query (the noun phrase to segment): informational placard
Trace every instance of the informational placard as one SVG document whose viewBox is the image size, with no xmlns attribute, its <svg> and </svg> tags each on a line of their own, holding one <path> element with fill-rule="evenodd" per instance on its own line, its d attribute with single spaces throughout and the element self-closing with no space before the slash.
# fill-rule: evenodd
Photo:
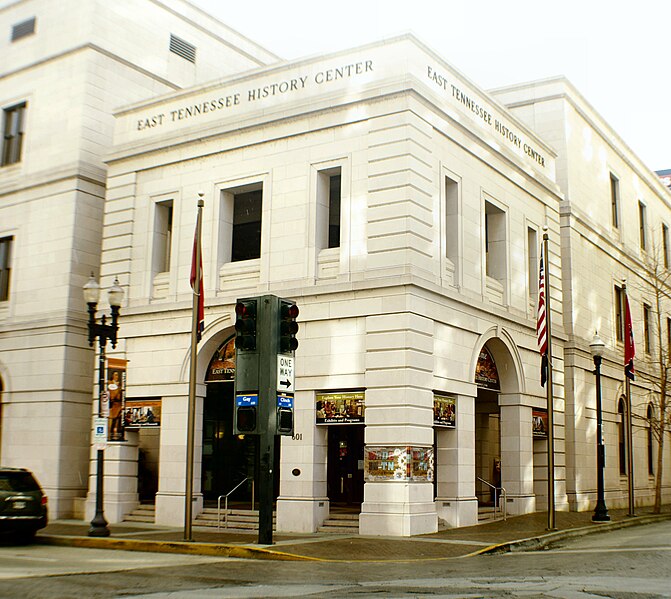
<svg viewBox="0 0 671 599">
<path fill-rule="evenodd" d="M 320 425 L 341 424 L 364 424 L 365 402 L 365 391 L 352 391 L 350 392 L 316 393 L 316 424 Z"/>
<path fill-rule="evenodd" d="M 161 422 L 161 398 L 139 398 L 135 399 L 127 398 L 125 403 L 124 416 L 124 424 L 125 428 L 159 427 Z"/>
<path fill-rule="evenodd" d="M 108 358 L 107 363 L 107 373 L 106 392 L 108 408 L 108 441 L 124 441 L 124 419 L 127 359 Z"/>
<path fill-rule="evenodd" d="M 438 427 L 455 428 L 456 424 L 456 407 L 455 398 L 445 395 L 434 394 L 433 404 L 434 420 L 434 426 Z"/>
<path fill-rule="evenodd" d="M 548 415 L 547 410 L 535 409 L 532 412 L 532 424 L 533 438 L 538 439 L 547 439 L 548 435 Z"/>
<path fill-rule="evenodd" d="M 364 455 L 364 475 L 367 481 L 381 481 L 385 480 L 404 481 L 433 481 L 434 473 L 434 453 L 432 447 L 415 447 L 405 446 L 399 447 L 385 446 L 366 447 Z"/>
</svg>

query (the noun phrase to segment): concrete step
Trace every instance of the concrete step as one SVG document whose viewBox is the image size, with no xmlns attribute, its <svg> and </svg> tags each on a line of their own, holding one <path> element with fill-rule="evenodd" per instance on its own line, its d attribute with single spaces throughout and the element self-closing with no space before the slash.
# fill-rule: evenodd
<svg viewBox="0 0 671 599">
<path fill-rule="evenodd" d="M 353 513 L 332 513 L 326 521 L 318 528 L 318 532 L 336 534 L 359 534 L 359 514 Z"/>
<path fill-rule="evenodd" d="M 155 504 L 142 504 L 129 514 L 124 517 L 123 521 L 128 522 L 155 523 Z"/>
</svg>

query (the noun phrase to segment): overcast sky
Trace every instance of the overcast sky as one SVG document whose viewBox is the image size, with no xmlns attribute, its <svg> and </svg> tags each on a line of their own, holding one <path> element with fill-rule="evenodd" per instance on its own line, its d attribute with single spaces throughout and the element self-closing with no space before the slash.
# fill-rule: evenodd
<svg viewBox="0 0 671 599">
<path fill-rule="evenodd" d="M 326 2 L 316 0 L 190 0 L 223 22 L 285 59 L 299 58 L 358 46 L 409 30 L 483 89 L 560 75 L 565 75 L 626 142 L 653 171 L 671 167 L 671 0 L 554 0 L 337 0 Z"/>
</svg>

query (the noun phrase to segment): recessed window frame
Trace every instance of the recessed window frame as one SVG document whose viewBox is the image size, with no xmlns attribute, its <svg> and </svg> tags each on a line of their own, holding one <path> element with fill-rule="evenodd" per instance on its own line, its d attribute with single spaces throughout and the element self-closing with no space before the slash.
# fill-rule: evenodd
<svg viewBox="0 0 671 599">
<path fill-rule="evenodd" d="M 14 236 L 5 236 L 0 238 L 0 302 L 5 302 L 9 300 L 11 287 L 12 257 L 12 253 L 14 246 Z"/>
<path fill-rule="evenodd" d="M 669 237 L 669 229 L 668 224 L 662 223 L 662 256 L 663 264 L 664 268 L 668 270 L 671 259 L 669 253 L 671 247 Z"/>
<path fill-rule="evenodd" d="M 624 342 L 625 334 L 624 327 L 625 329 L 625 307 L 624 303 L 625 299 L 624 289 L 618 285 L 614 285 L 614 315 L 615 337 L 617 342 L 622 343 Z"/>
<path fill-rule="evenodd" d="M 647 251 L 648 247 L 647 220 L 647 208 L 645 204 L 641 199 L 638 202 L 639 230 L 639 241 L 641 250 Z"/>
<path fill-rule="evenodd" d="M 0 166 L 8 166 L 20 163 L 22 158 L 23 144 L 25 129 L 25 120 L 26 116 L 27 102 L 23 101 L 13 105 L 3 108 L 2 121 L 2 150 L 0 158 Z"/>
<path fill-rule="evenodd" d="M 643 337 L 644 343 L 644 350 L 647 354 L 651 354 L 652 348 L 652 306 L 644 302 L 642 305 L 643 317 L 643 325 L 644 333 Z"/>
<path fill-rule="evenodd" d="M 611 224 L 614 229 L 619 229 L 620 225 L 620 200 L 619 179 L 611 171 L 610 176 L 610 185 L 611 207 Z"/>
</svg>

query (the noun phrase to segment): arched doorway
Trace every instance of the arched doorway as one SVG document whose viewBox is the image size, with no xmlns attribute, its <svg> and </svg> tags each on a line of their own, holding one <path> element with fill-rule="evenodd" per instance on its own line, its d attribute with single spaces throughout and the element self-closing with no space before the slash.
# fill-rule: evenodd
<svg viewBox="0 0 671 599">
<path fill-rule="evenodd" d="M 478 388 L 475 406 L 475 453 L 476 495 L 479 507 L 497 507 L 500 502 L 501 474 L 501 418 L 499 404 L 499 394 L 501 389 L 499 376 L 495 360 L 486 344 L 481 350 L 476 366 L 475 379 Z"/>
<path fill-rule="evenodd" d="M 246 508 L 253 507 L 256 500 L 256 482 L 259 478 L 259 435 L 237 435 L 233 433 L 234 412 L 235 352 L 234 337 L 230 337 L 223 342 L 214 353 L 210 361 L 205 375 L 206 391 L 203 407 L 203 429 L 202 439 L 201 488 L 204 501 L 208 503 L 216 502 L 218 498 L 231 492 L 229 503 L 237 503 Z M 279 482 L 279 437 L 276 436 L 274 498 L 278 496 Z"/>
</svg>

